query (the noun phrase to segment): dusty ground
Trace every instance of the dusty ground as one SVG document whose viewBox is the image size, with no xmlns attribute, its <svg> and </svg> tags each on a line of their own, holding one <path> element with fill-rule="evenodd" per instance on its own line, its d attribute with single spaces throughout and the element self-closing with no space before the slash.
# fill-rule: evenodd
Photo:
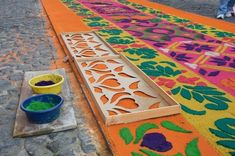
<svg viewBox="0 0 235 156">
<path fill-rule="evenodd" d="M 73 82 L 76 83 L 76 79 L 68 63 L 63 63 L 63 58 L 62 54 L 58 52 L 59 47 L 55 47 L 53 43 L 55 39 L 55 34 L 52 34 L 52 29 L 43 10 L 39 0 L 0 0 L 0 156 L 53 156 L 55 155 L 60 156 L 81 156 L 90 155 L 94 156 L 99 155 L 106 155 L 108 152 L 105 142 L 99 131 L 94 118 L 88 106 L 84 106 L 83 110 L 78 107 L 74 107 L 76 112 L 76 116 L 78 124 L 78 128 L 72 130 L 35 137 L 21 138 L 12 138 L 12 133 L 15 120 L 15 114 L 19 99 L 21 84 L 23 80 L 24 71 L 48 70 L 47 69 L 58 67 L 65 67 L 68 75 Z M 71 85 L 74 94 L 81 92 L 79 84 Z M 75 100 L 79 101 L 82 97 L 78 98 L 76 95 Z"/>
<path fill-rule="evenodd" d="M 179 9 L 190 12 L 198 14 L 209 17 L 214 18 L 216 18 L 215 17 L 219 3 L 219 0 L 151 0 L 151 1 L 159 3 L 173 7 Z M 230 17 L 232 18 L 227 18 L 225 19 L 226 21 L 235 23 L 235 17 Z"/>
</svg>

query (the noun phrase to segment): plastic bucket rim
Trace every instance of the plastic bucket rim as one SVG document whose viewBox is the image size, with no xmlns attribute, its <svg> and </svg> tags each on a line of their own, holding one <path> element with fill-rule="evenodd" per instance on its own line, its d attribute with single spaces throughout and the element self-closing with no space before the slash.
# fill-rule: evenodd
<svg viewBox="0 0 235 156">
<path fill-rule="evenodd" d="M 58 74 L 52 74 L 55 75 L 60 76 L 61 77 L 61 81 L 59 81 L 59 82 L 52 85 L 44 86 L 37 86 L 32 84 L 31 81 L 36 78 L 45 76 L 49 75 L 53 75 L 51 74 L 42 74 L 44 75 L 39 75 L 32 78 L 28 81 L 28 84 L 33 88 L 43 89 L 46 88 L 50 88 L 58 86 L 64 82 L 64 77 L 62 75 Z"/>
<path fill-rule="evenodd" d="M 25 99 L 20 105 L 21 110 L 22 110 L 27 113 L 36 113 L 34 114 L 46 113 L 56 109 L 61 106 L 64 102 L 64 100 L 62 96 L 54 94 L 38 94 L 40 95 L 31 96 Z M 51 96 L 50 95 L 59 97 L 60 98 L 60 102 L 53 107 L 49 109 L 46 110 L 36 111 L 27 110 L 23 105 L 26 101 L 34 97 L 45 96 L 47 95 Z"/>
</svg>

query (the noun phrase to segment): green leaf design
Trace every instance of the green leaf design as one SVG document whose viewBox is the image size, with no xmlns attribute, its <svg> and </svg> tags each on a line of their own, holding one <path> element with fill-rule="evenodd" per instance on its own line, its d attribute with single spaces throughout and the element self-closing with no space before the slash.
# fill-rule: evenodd
<svg viewBox="0 0 235 156">
<path fill-rule="evenodd" d="M 190 21 L 188 20 L 179 18 L 175 17 L 174 16 L 174 21 L 177 23 L 186 23 Z"/>
<path fill-rule="evenodd" d="M 130 128 L 122 128 L 119 132 L 119 134 L 124 141 L 126 145 L 127 144 L 131 143 L 131 142 L 133 139 L 133 137 L 129 129 Z"/>
<path fill-rule="evenodd" d="M 232 101 L 225 97 L 221 96 L 213 96 L 213 97 L 226 102 L 232 102 Z"/>
<path fill-rule="evenodd" d="M 172 156 L 183 156 L 183 154 L 179 153 L 175 154 Z"/>
<path fill-rule="evenodd" d="M 198 90 L 194 89 L 195 92 L 198 92 L 202 94 L 209 95 L 225 95 L 225 93 L 214 90 Z"/>
<path fill-rule="evenodd" d="M 235 140 L 220 140 L 216 142 L 216 143 L 225 147 L 231 149 L 235 150 Z"/>
<path fill-rule="evenodd" d="M 192 86 L 184 85 L 182 86 L 188 89 L 194 89 L 196 87 Z"/>
<path fill-rule="evenodd" d="M 177 70 L 172 73 L 173 76 L 177 76 L 177 75 L 181 74 L 181 71 L 179 70 Z"/>
<path fill-rule="evenodd" d="M 205 104 L 205 106 L 207 109 L 214 110 L 225 110 L 229 107 L 226 105 L 225 105 L 214 103 L 209 103 Z"/>
<path fill-rule="evenodd" d="M 216 88 L 205 86 L 197 86 L 193 87 L 195 90 L 215 90 Z"/>
<path fill-rule="evenodd" d="M 157 77 L 162 75 L 162 73 L 160 73 L 155 70 L 151 70 L 141 69 L 146 75 L 151 76 Z"/>
<path fill-rule="evenodd" d="M 135 152 L 131 152 L 131 155 L 134 156 L 144 156 L 142 154 Z"/>
<path fill-rule="evenodd" d="M 98 30 L 102 33 L 105 33 L 111 35 L 120 35 L 122 32 L 122 30 L 116 29 L 104 29 L 102 30 Z"/>
<path fill-rule="evenodd" d="M 130 54 L 135 54 L 139 56 L 144 59 L 152 59 L 156 57 L 158 55 L 156 51 L 152 49 L 148 48 L 128 48 L 130 49 L 125 49 L 124 52 L 126 52 Z"/>
<path fill-rule="evenodd" d="M 155 67 L 159 70 L 159 72 L 165 73 L 164 72 L 164 67 L 159 65 Z"/>
<path fill-rule="evenodd" d="M 218 37 L 222 38 L 223 37 L 234 37 L 235 35 L 235 34 L 229 32 L 215 31 L 210 31 L 212 32 Z"/>
<path fill-rule="evenodd" d="M 147 149 L 141 149 L 139 150 L 148 156 L 164 156 L 162 155 L 161 155 L 152 151 L 151 151 Z"/>
<path fill-rule="evenodd" d="M 181 93 L 180 91 L 181 96 L 185 98 L 186 99 L 191 100 L 191 96 L 192 98 L 190 91 L 184 88 L 182 88 Z"/>
<path fill-rule="evenodd" d="M 134 143 L 134 144 L 138 144 L 139 142 L 143 137 L 146 132 L 151 129 L 158 128 L 158 126 L 156 124 L 152 123 L 145 123 L 143 124 L 138 127 L 137 126 L 136 133 L 136 137 Z"/>
<path fill-rule="evenodd" d="M 165 73 L 169 74 L 170 75 L 174 72 L 173 69 L 167 66 L 166 68 L 165 66 Z"/>
<path fill-rule="evenodd" d="M 150 19 L 151 22 L 156 23 L 163 21 L 157 18 L 153 18 L 155 19 Z"/>
<path fill-rule="evenodd" d="M 87 18 L 88 20 L 95 21 L 99 21 L 103 19 L 104 18 L 98 17 L 90 17 L 92 18 Z"/>
<path fill-rule="evenodd" d="M 177 70 L 175 71 L 170 67 L 169 66 L 165 67 L 162 66 L 153 61 L 146 61 L 148 62 L 144 62 L 137 66 L 139 67 L 139 68 L 149 76 L 156 76 L 154 77 L 162 76 L 169 77 L 177 75 L 181 73 L 181 71 Z M 129 51 L 129 53 L 131 53 L 134 51 Z"/>
<path fill-rule="evenodd" d="M 126 57 L 131 61 L 137 61 L 141 59 L 131 58 L 127 56 Z"/>
<path fill-rule="evenodd" d="M 143 70 L 146 69 L 144 70 L 151 69 L 155 69 L 155 66 L 153 65 L 158 64 L 156 62 L 152 61 L 146 61 L 148 62 L 143 62 L 139 65 L 137 66 Z"/>
<path fill-rule="evenodd" d="M 192 141 L 188 143 L 185 150 L 186 156 L 201 156 L 201 153 L 198 147 L 198 138 L 193 139 Z"/>
<path fill-rule="evenodd" d="M 235 119 L 233 118 L 221 118 L 223 119 L 219 119 L 215 121 L 215 123 L 216 127 L 220 129 L 222 131 L 232 135 L 235 136 L 235 131 L 233 127 L 235 127 Z"/>
<path fill-rule="evenodd" d="M 134 38 L 127 36 L 122 37 L 118 36 L 114 36 L 109 38 L 108 37 L 107 42 L 108 42 L 112 44 L 129 44 L 134 42 Z"/>
<path fill-rule="evenodd" d="M 207 108 L 213 110 L 224 110 L 228 109 L 228 104 L 227 103 L 216 98 L 215 98 L 208 96 L 205 95 L 204 97 L 209 101 L 213 103 L 209 103 L 204 106 Z"/>
<path fill-rule="evenodd" d="M 175 63 L 168 61 L 160 61 L 160 63 L 164 63 L 169 65 L 173 67 L 176 67 Z"/>
<path fill-rule="evenodd" d="M 188 25 L 187 27 L 192 29 L 199 30 L 205 30 L 206 29 L 203 25 L 195 24 L 191 24 L 193 25 Z"/>
<path fill-rule="evenodd" d="M 107 26 L 110 24 L 108 22 L 104 22 L 98 21 L 100 22 L 97 21 L 92 22 L 88 23 L 88 26 L 93 27 L 94 27 L 101 26 L 99 27 L 103 26 Z"/>
<path fill-rule="evenodd" d="M 181 105 L 181 109 L 187 113 L 194 115 L 205 115 L 206 113 L 206 111 L 202 110 L 204 111 L 199 111 L 193 110 L 189 108 L 182 104 L 179 105 Z"/>
<path fill-rule="evenodd" d="M 195 92 L 192 91 L 193 98 L 200 103 L 202 103 L 203 102 L 205 98 L 201 95 L 199 93 Z"/>
<path fill-rule="evenodd" d="M 180 132 L 185 133 L 192 133 L 192 131 L 188 130 L 185 129 L 177 125 L 170 121 L 162 121 L 161 124 L 163 127 L 169 130 Z"/>
<path fill-rule="evenodd" d="M 222 131 L 210 128 L 209 127 L 209 131 L 216 136 L 222 138 L 234 138 L 235 140 L 235 138 L 228 134 Z"/>
<path fill-rule="evenodd" d="M 171 91 L 172 94 L 175 95 L 179 93 L 181 89 L 180 85 L 179 87 L 175 88 L 172 90 Z"/>
</svg>

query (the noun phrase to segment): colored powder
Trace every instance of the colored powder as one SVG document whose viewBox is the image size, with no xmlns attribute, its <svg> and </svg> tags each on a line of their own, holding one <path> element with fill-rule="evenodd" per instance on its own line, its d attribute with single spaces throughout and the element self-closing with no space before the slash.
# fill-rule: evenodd
<svg viewBox="0 0 235 156">
<path fill-rule="evenodd" d="M 177 125 L 170 121 L 162 121 L 161 124 L 163 127 L 169 130 L 176 131 L 177 132 L 188 133 L 192 133 L 192 131 L 187 130 Z"/>
<path fill-rule="evenodd" d="M 165 136 L 163 134 L 159 133 L 148 133 L 150 134 L 145 134 L 143 138 L 143 140 L 141 144 L 141 147 L 146 147 L 153 150 L 160 152 L 164 152 L 168 151 L 172 148 L 172 144 L 166 140 Z"/>
<path fill-rule="evenodd" d="M 47 81 L 40 81 L 36 83 L 35 82 L 35 86 L 46 86 L 56 84 L 52 81 L 51 80 Z"/>
<path fill-rule="evenodd" d="M 45 102 L 37 101 L 32 101 L 26 108 L 27 110 L 34 111 L 40 111 L 49 109 L 55 106 L 54 105 L 54 104 L 49 103 Z"/>
</svg>

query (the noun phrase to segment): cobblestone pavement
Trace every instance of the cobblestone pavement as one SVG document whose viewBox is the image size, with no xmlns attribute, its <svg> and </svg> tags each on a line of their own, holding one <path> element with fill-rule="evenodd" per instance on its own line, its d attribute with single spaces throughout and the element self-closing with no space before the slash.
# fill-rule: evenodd
<svg viewBox="0 0 235 156">
<path fill-rule="evenodd" d="M 24 71 L 45 70 L 50 67 L 50 63 L 57 58 L 56 54 L 56 50 L 53 46 L 52 40 L 48 37 L 45 16 L 42 12 L 42 7 L 39 0 L 0 0 L 0 155 L 3 156 L 48 156 L 53 155 L 70 156 L 77 155 L 81 156 L 86 155 L 99 155 L 97 148 L 99 143 L 95 143 L 93 136 L 89 131 L 82 113 L 79 109 L 76 109 L 76 114 L 78 125 L 77 129 L 68 131 L 35 137 L 21 138 L 12 138 L 12 134 L 15 118 L 15 114 L 19 99 L 21 83 L 22 83 Z"/>
<path fill-rule="evenodd" d="M 214 18 L 216 18 L 215 17 L 219 3 L 219 0 L 151 0 L 151 1 L 166 5 L 179 9 L 190 12 L 198 14 L 209 17 Z M 235 23 L 235 17 L 231 17 L 229 18 L 225 18 L 225 21 L 231 22 Z"/>
</svg>

